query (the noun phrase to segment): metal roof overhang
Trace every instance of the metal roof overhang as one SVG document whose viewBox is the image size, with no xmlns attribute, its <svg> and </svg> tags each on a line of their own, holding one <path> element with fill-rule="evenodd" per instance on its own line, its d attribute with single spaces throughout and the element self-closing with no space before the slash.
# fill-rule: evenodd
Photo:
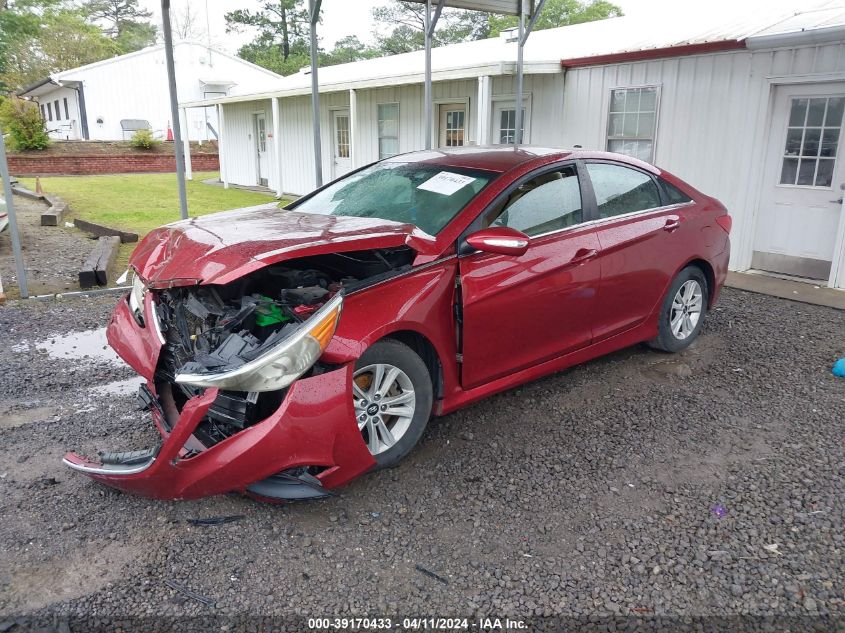
<svg viewBox="0 0 845 633">
<path fill-rule="evenodd" d="M 423 71 L 344 82 L 339 82 L 320 85 L 320 93 L 342 92 L 351 89 L 362 89 L 386 87 L 421 83 L 425 80 Z M 498 62 L 432 72 L 432 80 L 439 81 L 473 78 L 488 75 L 505 75 L 516 74 L 516 62 Z M 203 107 L 212 105 L 245 102 L 266 99 L 311 95 L 310 86 L 300 86 L 295 88 L 224 97 L 180 103 L 180 107 Z M 547 62 L 525 62 L 525 70 L 530 74 L 547 74 L 560 73 L 560 62 L 551 60 Z"/>
<path fill-rule="evenodd" d="M 60 84 L 48 76 L 48 78 L 38 81 L 23 88 L 16 93 L 17 96 L 22 97 L 36 97 L 51 91 Z"/>
<path fill-rule="evenodd" d="M 746 41 L 742 40 L 725 40 L 673 46 L 650 49 L 645 49 L 582 57 L 578 58 L 562 59 L 559 64 L 565 69 L 590 66 L 640 61 L 664 58 L 742 49 L 746 48 Z"/>
<path fill-rule="evenodd" d="M 812 29 L 805 29 L 789 32 L 758 35 L 747 37 L 747 48 L 754 50 L 800 45 L 817 45 L 832 42 L 845 41 L 845 25 L 836 25 L 832 26 Z"/>
<path fill-rule="evenodd" d="M 444 7 L 455 8 L 479 11 L 505 14 L 512 15 L 518 15 L 520 5 L 523 0 L 445 0 Z M 526 13 L 533 14 L 535 4 L 535 0 L 525 0 L 526 9 Z M 426 4 L 426 0 L 404 0 L 420 4 Z"/>
</svg>

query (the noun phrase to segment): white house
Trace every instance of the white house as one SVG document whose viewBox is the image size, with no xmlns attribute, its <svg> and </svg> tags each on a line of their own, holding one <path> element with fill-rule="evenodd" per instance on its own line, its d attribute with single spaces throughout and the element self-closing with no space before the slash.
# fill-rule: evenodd
<svg viewBox="0 0 845 633">
<path fill-rule="evenodd" d="M 734 217 L 731 269 L 754 269 L 820 280 L 834 287 L 845 287 L 845 222 L 842 203 L 845 169 L 840 143 L 845 105 L 845 6 L 842 0 L 833 0 L 780 15 L 763 12 L 709 15 L 683 7 L 657 21 L 643 17 L 624 17 L 532 33 L 525 50 L 524 142 L 544 145 L 606 149 L 632 154 L 657 164 L 724 202 Z M 389 155 L 423 148 L 423 52 L 412 53 L 325 68 L 319 71 L 323 168 L 326 180 Z M 275 90 L 182 103 L 187 109 L 217 104 L 221 129 L 221 176 L 226 184 L 267 184 L 279 193 L 304 194 L 315 187 L 309 74 L 286 77 Z M 433 49 L 434 146 L 509 143 L 514 137 L 516 43 L 506 36 Z"/>
<path fill-rule="evenodd" d="M 51 137 L 57 139 L 119 140 L 127 138 L 136 127 L 151 127 L 157 136 L 165 136 L 171 117 L 164 47 L 157 45 L 55 74 L 19 92 L 19 96 L 32 99 L 38 102 Z M 281 79 L 279 75 L 239 58 L 195 42 L 184 41 L 174 44 L 174 59 L 178 97 L 183 100 L 194 100 L 267 90 Z M 203 140 L 215 137 L 207 125 L 217 128 L 216 112 L 214 108 L 192 110 L 188 119 L 188 133 L 193 140 Z"/>
</svg>

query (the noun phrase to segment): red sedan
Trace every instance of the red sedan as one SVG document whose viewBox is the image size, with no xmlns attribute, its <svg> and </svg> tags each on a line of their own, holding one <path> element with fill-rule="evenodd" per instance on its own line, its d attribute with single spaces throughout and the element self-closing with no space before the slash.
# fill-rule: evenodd
<svg viewBox="0 0 845 633">
<path fill-rule="evenodd" d="M 385 160 L 354 172 L 292 203 L 286 210 L 266 208 L 225 212 L 168 225 L 150 233 L 133 253 L 134 288 L 117 306 L 108 329 L 109 344 L 147 381 L 139 395 L 163 437 L 158 446 L 129 452 L 101 452 L 96 460 L 69 453 L 64 463 L 108 485 L 153 498 L 195 498 L 238 490 L 269 501 L 316 498 L 370 470 L 395 465 L 417 444 L 431 416 L 445 414 L 492 394 L 641 341 L 671 353 L 687 347 L 699 335 L 706 312 L 716 301 L 727 271 L 731 219 L 721 203 L 651 165 L 615 154 L 527 147 L 473 148 L 410 153 Z"/>
</svg>

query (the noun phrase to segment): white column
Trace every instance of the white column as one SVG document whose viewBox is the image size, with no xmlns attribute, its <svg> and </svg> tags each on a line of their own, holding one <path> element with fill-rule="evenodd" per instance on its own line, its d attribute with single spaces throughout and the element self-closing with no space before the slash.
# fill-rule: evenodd
<svg viewBox="0 0 845 633">
<path fill-rule="evenodd" d="M 357 165 L 356 157 L 357 141 L 357 94 L 355 89 L 349 89 L 349 97 L 350 111 L 349 124 L 350 128 L 349 133 L 350 134 L 349 141 L 350 146 L 349 151 L 350 154 L 351 168 L 355 169 Z"/>
<path fill-rule="evenodd" d="M 220 170 L 220 178 L 225 188 L 229 188 L 229 184 L 224 153 L 225 119 L 224 121 L 224 109 L 222 104 L 217 104 L 218 124 L 218 147 Z"/>
<path fill-rule="evenodd" d="M 281 198 L 284 192 L 283 185 L 282 153 L 281 124 L 281 118 L 280 114 L 281 104 L 281 97 L 274 97 L 271 99 L 272 107 L 273 145 L 275 151 L 276 169 L 276 193 L 277 197 Z"/>
<path fill-rule="evenodd" d="M 187 113 L 185 108 L 180 108 L 179 112 L 184 152 L 185 166 L 185 176 L 187 180 L 192 180 L 192 167 L 190 149 L 190 143 Z"/>
<path fill-rule="evenodd" d="M 478 145 L 486 145 L 490 143 L 491 115 L 491 80 L 490 76 L 478 76 L 478 100 L 477 133 L 476 137 Z"/>
</svg>

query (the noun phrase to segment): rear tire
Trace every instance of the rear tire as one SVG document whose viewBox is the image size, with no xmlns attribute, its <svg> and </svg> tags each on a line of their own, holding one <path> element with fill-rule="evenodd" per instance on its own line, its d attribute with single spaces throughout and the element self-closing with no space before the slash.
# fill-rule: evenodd
<svg viewBox="0 0 845 633">
<path fill-rule="evenodd" d="M 366 350 L 356 363 L 353 381 L 353 399 L 356 417 L 362 436 L 377 464 L 376 469 L 393 467 L 406 456 L 417 443 L 423 434 L 432 410 L 433 392 L 431 377 L 425 363 L 417 353 L 399 341 L 384 339 Z"/>
<path fill-rule="evenodd" d="M 665 352 L 678 352 L 686 348 L 694 342 L 700 333 L 707 310 L 709 298 L 709 290 L 706 277 L 701 269 L 695 266 L 688 266 L 677 275 L 670 286 L 663 301 L 658 318 L 658 336 L 647 343 L 652 347 Z"/>
</svg>

